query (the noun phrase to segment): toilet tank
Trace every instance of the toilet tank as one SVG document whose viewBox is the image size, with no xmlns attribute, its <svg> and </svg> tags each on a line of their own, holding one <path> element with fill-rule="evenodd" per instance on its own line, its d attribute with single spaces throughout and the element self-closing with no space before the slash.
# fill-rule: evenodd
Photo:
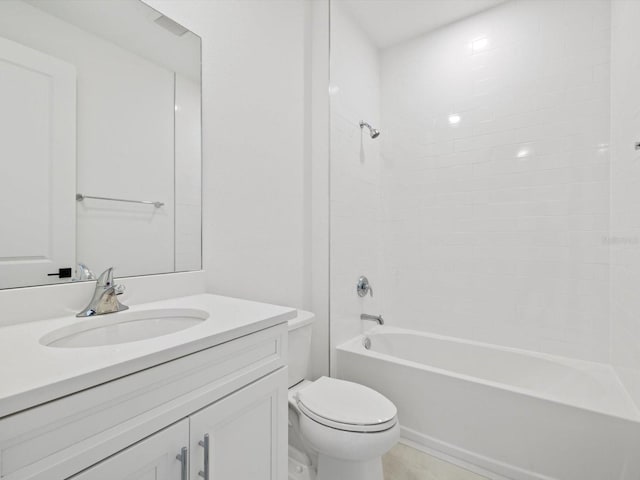
<svg viewBox="0 0 640 480">
<path fill-rule="evenodd" d="M 288 322 L 288 386 L 291 387 L 305 379 L 309 374 L 310 357 L 312 328 L 312 324 L 315 318 L 314 314 L 306 311 L 298 310 L 296 317 Z"/>
</svg>

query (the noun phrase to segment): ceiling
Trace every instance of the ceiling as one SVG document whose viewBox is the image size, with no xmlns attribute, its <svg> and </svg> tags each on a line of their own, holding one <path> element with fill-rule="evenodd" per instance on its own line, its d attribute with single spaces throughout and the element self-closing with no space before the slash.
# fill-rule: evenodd
<svg viewBox="0 0 640 480">
<path fill-rule="evenodd" d="M 385 48 L 429 32 L 443 26 L 505 2 L 506 0 L 333 0 L 345 8 L 345 9 L 378 48 Z"/>
<path fill-rule="evenodd" d="M 200 38 L 190 32 L 179 37 L 154 22 L 161 14 L 141 1 L 85 0 L 24 0 L 29 4 L 80 28 L 169 69 L 182 74 L 196 82 L 200 83 Z"/>
</svg>

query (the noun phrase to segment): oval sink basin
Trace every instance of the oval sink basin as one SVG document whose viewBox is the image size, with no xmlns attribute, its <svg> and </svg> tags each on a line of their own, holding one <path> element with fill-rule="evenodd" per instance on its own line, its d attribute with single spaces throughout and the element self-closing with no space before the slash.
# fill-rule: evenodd
<svg viewBox="0 0 640 480">
<path fill-rule="evenodd" d="M 200 324 L 208 318 L 208 313 L 204 311 L 195 309 L 158 309 L 160 310 L 129 311 L 93 317 L 53 331 L 43 336 L 40 340 L 41 344 L 49 347 L 68 348 L 93 347 L 126 343 L 149 339 L 177 332 Z"/>
</svg>

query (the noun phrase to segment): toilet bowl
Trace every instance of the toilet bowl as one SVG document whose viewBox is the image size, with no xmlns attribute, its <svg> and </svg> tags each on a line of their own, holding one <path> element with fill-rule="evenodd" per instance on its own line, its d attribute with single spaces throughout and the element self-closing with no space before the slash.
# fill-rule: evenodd
<svg viewBox="0 0 640 480">
<path fill-rule="evenodd" d="M 308 369 L 308 355 L 310 343 L 310 329 L 314 314 L 300 311 L 297 318 L 289 323 L 290 361 L 289 415 L 290 419 L 290 445 L 303 450 L 313 461 L 317 480 L 383 480 L 381 457 L 398 441 L 400 433 L 395 404 L 371 388 L 351 382 L 327 377 L 322 377 L 313 382 L 304 379 Z M 308 344 L 305 349 L 303 342 Z"/>
</svg>

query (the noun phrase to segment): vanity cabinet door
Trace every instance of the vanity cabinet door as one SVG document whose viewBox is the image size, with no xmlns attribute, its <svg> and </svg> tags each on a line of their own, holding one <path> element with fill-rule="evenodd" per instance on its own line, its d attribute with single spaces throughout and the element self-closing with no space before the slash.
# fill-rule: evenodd
<svg viewBox="0 0 640 480">
<path fill-rule="evenodd" d="M 251 480 L 287 480 L 287 369 L 282 368 L 191 416 L 190 461 L 191 480 Z M 205 474 L 205 464 L 208 456 L 208 479 Z"/>
<path fill-rule="evenodd" d="M 68 480 L 187 480 L 186 469 L 183 479 L 182 468 L 182 462 L 176 457 L 181 455 L 182 447 L 187 447 L 189 440 L 189 420 L 185 419 L 139 442 L 78 474 Z M 184 455 L 184 465 L 188 464 L 188 455 Z"/>
</svg>

